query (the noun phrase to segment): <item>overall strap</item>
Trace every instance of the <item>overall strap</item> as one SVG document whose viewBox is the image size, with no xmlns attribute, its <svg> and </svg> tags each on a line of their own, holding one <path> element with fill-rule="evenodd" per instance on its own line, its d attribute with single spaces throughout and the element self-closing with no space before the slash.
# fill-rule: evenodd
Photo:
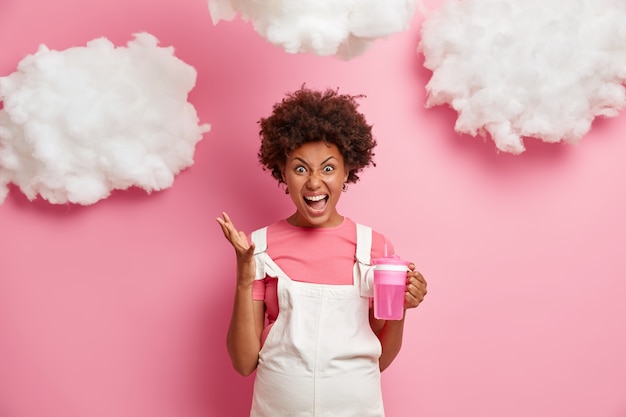
<svg viewBox="0 0 626 417">
<path fill-rule="evenodd" d="M 371 227 L 356 223 L 356 234 L 357 238 L 356 249 L 356 258 L 357 262 L 367 265 L 371 264 L 372 231 Z"/>
<path fill-rule="evenodd" d="M 267 227 L 263 227 L 263 228 L 256 230 L 251 233 L 251 239 L 255 246 L 254 255 L 256 266 L 256 271 L 255 280 L 260 280 L 264 279 L 266 274 L 265 267 L 266 263 L 267 237 Z"/>
<path fill-rule="evenodd" d="M 256 255 L 260 253 L 265 252 L 267 248 L 267 227 L 265 227 L 256 230 L 251 233 L 251 240 L 255 245 L 255 249 L 254 254 Z"/>
<path fill-rule="evenodd" d="M 359 286 L 360 295 L 363 297 L 373 297 L 373 284 L 370 279 L 372 269 L 371 262 L 372 230 L 370 227 L 357 223 L 356 226 L 357 237 L 356 252 L 356 260 L 353 271 L 355 285 Z"/>
</svg>

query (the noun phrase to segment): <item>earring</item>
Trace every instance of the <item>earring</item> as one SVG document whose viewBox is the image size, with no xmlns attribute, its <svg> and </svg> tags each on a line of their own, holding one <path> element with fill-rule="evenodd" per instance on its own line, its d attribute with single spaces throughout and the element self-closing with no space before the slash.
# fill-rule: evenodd
<svg viewBox="0 0 626 417">
<path fill-rule="evenodd" d="M 348 189 L 348 187 L 347 183 L 343 183 L 342 192 L 346 192 Z"/>
</svg>

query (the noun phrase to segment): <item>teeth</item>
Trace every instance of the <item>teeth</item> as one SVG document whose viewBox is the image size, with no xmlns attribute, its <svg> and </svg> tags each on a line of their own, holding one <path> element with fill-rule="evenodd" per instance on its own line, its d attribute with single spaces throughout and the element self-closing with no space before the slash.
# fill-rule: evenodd
<svg viewBox="0 0 626 417">
<path fill-rule="evenodd" d="M 326 195 L 319 195 L 317 196 L 305 196 L 305 200 L 306 199 L 310 201 L 318 201 L 322 200 L 326 198 Z"/>
</svg>

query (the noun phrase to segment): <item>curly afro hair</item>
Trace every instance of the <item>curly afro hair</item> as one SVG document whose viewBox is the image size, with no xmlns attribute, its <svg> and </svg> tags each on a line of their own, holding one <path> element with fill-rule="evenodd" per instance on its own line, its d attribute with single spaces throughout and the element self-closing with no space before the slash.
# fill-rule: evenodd
<svg viewBox="0 0 626 417">
<path fill-rule="evenodd" d="M 285 166 L 288 154 L 307 142 L 323 141 L 327 143 L 336 145 L 343 157 L 346 168 L 349 172 L 347 182 L 354 183 L 359 180 L 358 172 L 370 165 L 376 166 L 373 159 L 376 142 L 372 135 L 372 126 L 367 123 L 364 116 L 357 111 L 357 99 L 364 97 L 363 95 L 354 96 L 338 93 L 338 90 L 314 91 L 303 86 L 293 93 L 288 93 L 282 101 L 274 105 L 272 114 L 268 117 L 259 119 L 261 143 L 258 158 L 264 170 L 271 171 L 272 176 L 280 183 L 284 183 L 280 168 Z"/>
</svg>

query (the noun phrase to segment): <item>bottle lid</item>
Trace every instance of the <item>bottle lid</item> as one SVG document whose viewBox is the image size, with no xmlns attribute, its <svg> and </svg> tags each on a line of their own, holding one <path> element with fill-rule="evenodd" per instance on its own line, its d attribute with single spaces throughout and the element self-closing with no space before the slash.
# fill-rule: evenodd
<svg viewBox="0 0 626 417">
<path fill-rule="evenodd" d="M 389 256 L 372 259 L 372 264 L 375 265 L 391 265 L 408 266 L 410 262 L 404 260 L 397 255 L 393 255 Z"/>
</svg>

